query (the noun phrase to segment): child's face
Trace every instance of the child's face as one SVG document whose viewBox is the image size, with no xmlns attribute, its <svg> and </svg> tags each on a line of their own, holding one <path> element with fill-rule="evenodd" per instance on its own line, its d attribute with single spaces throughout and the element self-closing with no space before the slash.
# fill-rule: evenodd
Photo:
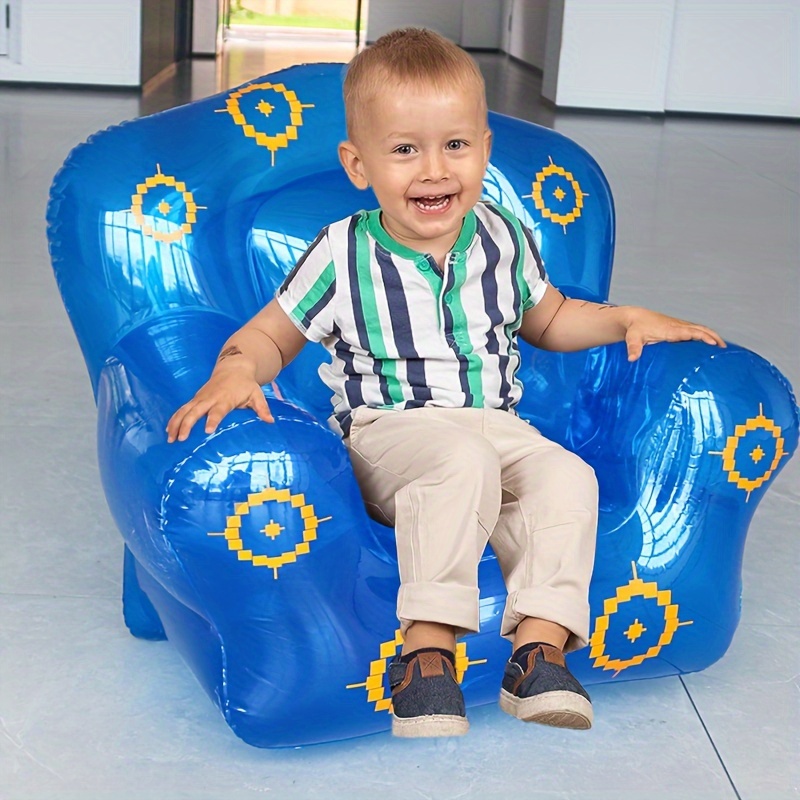
<svg viewBox="0 0 800 800">
<path fill-rule="evenodd" d="M 386 86 L 386 93 L 374 99 L 359 115 L 356 141 L 343 142 L 340 148 L 340 158 L 352 182 L 359 188 L 372 187 L 380 205 L 384 227 L 396 240 L 417 251 L 443 253 L 451 248 L 459 234 L 464 216 L 480 199 L 484 174 L 488 163 L 491 135 L 487 127 L 485 109 L 478 94 L 464 87 L 454 87 L 444 92 L 429 87 L 407 86 Z"/>
</svg>

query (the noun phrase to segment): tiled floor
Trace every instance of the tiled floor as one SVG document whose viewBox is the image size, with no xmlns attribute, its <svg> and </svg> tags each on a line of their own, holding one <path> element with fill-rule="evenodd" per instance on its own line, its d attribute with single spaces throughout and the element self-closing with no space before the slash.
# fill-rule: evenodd
<svg viewBox="0 0 800 800">
<path fill-rule="evenodd" d="M 597 727 L 586 735 L 515 724 L 491 706 L 473 712 L 471 734 L 463 740 L 397 741 L 386 735 L 293 751 L 261 751 L 243 744 L 229 731 L 169 644 L 134 641 L 122 626 L 119 604 L 121 544 L 105 506 L 95 463 L 93 404 L 89 384 L 50 270 L 44 234 L 44 212 L 50 180 L 71 147 L 99 128 L 208 94 L 282 65 L 247 47 L 218 71 L 213 61 L 199 61 L 145 98 L 129 93 L 0 87 L 0 338 L 0 725 L 0 797 L 21 800 L 304 798 L 613 798 L 781 800 L 800 796 L 800 708 L 798 686 L 800 667 L 800 457 L 788 465 L 760 506 L 752 523 L 745 560 L 742 622 L 728 655 L 707 671 L 686 677 L 594 687 Z M 800 387 L 800 127 L 777 122 L 556 113 L 538 101 L 538 76 L 501 56 L 480 54 L 492 108 L 553 126 L 580 142 L 599 160 L 614 188 L 619 218 L 613 301 L 640 303 L 716 326 L 725 337 L 759 351 Z M 320 59 L 348 59 L 344 51 Z"/>
</svg>

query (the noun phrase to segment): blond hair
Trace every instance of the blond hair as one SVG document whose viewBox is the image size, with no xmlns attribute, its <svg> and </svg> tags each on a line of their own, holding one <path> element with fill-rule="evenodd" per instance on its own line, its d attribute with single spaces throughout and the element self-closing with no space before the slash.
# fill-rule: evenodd
<svg viewBox="0 0 800 800">
<path fill-rule="evenodd" d="M 479 93 L 484 110 L 486 106 L 484 80 L 476 63 L 468 53 L 449 40 L 435 32 L 424 28 L 402 28 L 386 34 L 356 56 L 349 64 L 343 87 L 348 137 L 352 139 L 357 125 L 358 114 L 378 93 L 390 91 L 399 84 L 425 85 L 438 91 L 445 91 L 455 85 Z"/>
</svg>

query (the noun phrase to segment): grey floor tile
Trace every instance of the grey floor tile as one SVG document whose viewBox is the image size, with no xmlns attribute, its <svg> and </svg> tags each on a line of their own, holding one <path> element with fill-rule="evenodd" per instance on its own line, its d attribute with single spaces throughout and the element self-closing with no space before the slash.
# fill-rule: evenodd
<svg viewBox="0 0 800 800">
<path fill-rule="evenodd" d="M 32 270 L 23 264 L 0 264 L 4 278 L 4 290 L 0 296 L 0 324 L 38 328 L 42 326 L 57 328 L 65 332 L 72 330 L 54 278 L 44 270 L 44 275 L 38 270 Z"/>
<path fill-rule="evenodd" d="M 766 121 L 728 120 L 724 126 L 704 118 L 678 119 L 673 122 L 674 129 L 686 137 L 699 142 L 714 152 L 730 160 L 741 171 L 753 173 L 770 180 L 796 193 L 800 192 L 800 135 L 795 124 L 788 121 L 778 121 L 771 123 Z"/>
<path fill-rule="evenodd" d="M 796 540 L 792 533 L 797 531 L 800 502 L 800 461 L 795 459 L 786 466 L 760 504 L 749 529 L 743 568 L 742 623 L 752 626 L 796 626 L 800 620 L 800 562 Z M 788 645 L 794 654 L 795 665 L 800 672 L 800 648 L 795 644 Z"/>
<path fill-rule="evenodd" d="M 0 448 L 3 454 L 2 477 L 0 484 L 0 542 L 0 594 L 66 595 L 119 597 L 120 593 L 122 562 L 122 540 L 112 520 L 105 501 L 97 468 L 94 423 L 89 415 L 85 414 L 82 422 L 52 421 L 48 423 L 21 425 L 0 425 Z"/>
<path fill-rule="evenodd" d="M 669 121 L 644 129 L 641 137 L 618 122 L 619 132 L 611 128 L 603 137 L 595 130 L 591 136 L 580 135 L 589 123 L 582 121 L 576 126 L 570 119 L 561 131 L 579 140 L 594 155 L 606 173 L 615 196 L 619 240 L 630 245 L 670 248 L 675 256 L 713 255 L 723 250 L 754 269 L 762 257 L 782 259 L 788 264 L 796 263 L 800 234 L 795 222 L 800 215 L 800 198 L 795 192 L 759 175 L 742 170 L 700 144 L 671 134 Z"/>
<path fill-rule="evenodd" d="M 795 387 L 800 386 L 800 351 L 795 344 L 800 338 L 800 271 L 792 270 L 790 261 L 765 255 L 758 261 L 758 275 L 749 278 L 746 273 L 751 269 L 747 263 L 721 246 L 719 252 L 698 254 L 669 247 L 636 246 L 623 241 L 617 248 L 610 297 L 614 303 L 640 305 L 705 324 L 717 330 L 724 338 L 754 351 L 779 368 Z"/>
<path fill-rule="evenodd" d="M 672 679 L 595 686 L 596 729 L 585 735 L 520 726 L 491 706 L 473 711 L 471 735 L 460 741 L 402 742 L 383 736 L 299 750 L 260 751 L 242 744 L 229 731 L 170 645 L 138 642 L 124 631 L 119 603 L 121 543 L 103 499 L 95 458 L 95 410 L 83 361 L 54 287 L 46 244 L 44 216 L 51 178 L 69 150 L 97 129 L 225 89 L 286 63 L 287 50 L 264 57 L 248 44 L 218 72 L 213 61 L 186 63 L 173 81 L 148 94 L 0 87 L 0 278 L 0 468 L 0 798 L 79 800 L 294 798 L 494 797 L 725 800 L 737 797 L 726 770 L 743 800 L 799 797 L 791 747 L 798 739 L 797 671 L 800 655 L 798 628 L 800 458 L 778 478 L 754 517 L 745 554 L 742 623 L 729 653 L 713 668 L 683 680 Z M 491 108 L 557 128 L 585 146 L 606 170 L 618 205 L 618 245 L 611 299 L 655 308 L 716 326 L 725 336 L 766 356 L 800 388 L 797 254 L 800 250 L 800 161 L 796 126 L 764 122 L 562 113 L 538 100 L 541 76 L 500 55 L 481 54 Z M 347 59 L 344 53 L 307 53 L 301 60 Z"/>
<path fill-rule="evenodd" d="M 168 644 L 134 641 L 122 628 L 116 601 L 97 598 L 37 598 L 0 596 L 0 631 L 24 670 L 5 658 L 0 666 L 4 735 L 0 740 L 0 771 L 7 776 L 4 788 L 10 800 L 39 797 L 78 798 L 257 798 L 265 793 L 281 798 L 382 798 L 431 797 L 492 798 L 524 795 L 529 798 L 671 798 L 734 800 L 735 795 L 679 680 L 672 679 L 596 688 L 597 727 L 586 734 L 524 725 L 503 715 L 495 706 L 475 710 L 471 733 L 462 740 L 401 741 L 384 734 L 344 743 L 281 751 L 259 751 L 236 740 Z"/>
<path fill-rule="evenodd" d="M 800 743 L 800 683 L 797 655 L 800 644 L 800 626 L 761 626 L 743 625 L 739 629 L 727 654 L 721 661 L 702 672 L 687 676 L 683 679 L 742 800 L 786 800 L 800 796 L 800 762 L 797 757 Z"/>
<path fill-rule="evenodd" d="M 91 388 L 79 346 L 71 330 L 66 324 L 49 325 L 13 324 L 4 321 L 0 326 L 4 356 L 0 364 L 0 424 L 15 424 L 26 425 L 43 421 L 80 420 L 87 422 L 93 413 L 93 404 Z"/>
</svg>

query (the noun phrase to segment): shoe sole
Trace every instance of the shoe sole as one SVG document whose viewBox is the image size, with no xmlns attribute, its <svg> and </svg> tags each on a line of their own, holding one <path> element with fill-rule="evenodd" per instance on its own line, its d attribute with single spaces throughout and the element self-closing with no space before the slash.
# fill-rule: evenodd
<svg viewBox="0 0 800 800">
<path fill-rule="evenodd" d="M 593 722 L 593 711 L 591 703 L 582 696 L 574 692 L 566 691 L 552 691 L 526 698 L 518 698 L 502 688 L 499 703 L 502 710 L 520 720 L 556 727 L 580 730 L 589 730 Z"/>
<path fill-rule="evenodd" d="M 403 718 L 392 715 L 392 735 L 403 738 L 419 738 L 461 736 L 467 733 L 469 729 L 469 722 L 465 717 L 454 715 L 428 715 L 416 717 Z"/>
</svg>

